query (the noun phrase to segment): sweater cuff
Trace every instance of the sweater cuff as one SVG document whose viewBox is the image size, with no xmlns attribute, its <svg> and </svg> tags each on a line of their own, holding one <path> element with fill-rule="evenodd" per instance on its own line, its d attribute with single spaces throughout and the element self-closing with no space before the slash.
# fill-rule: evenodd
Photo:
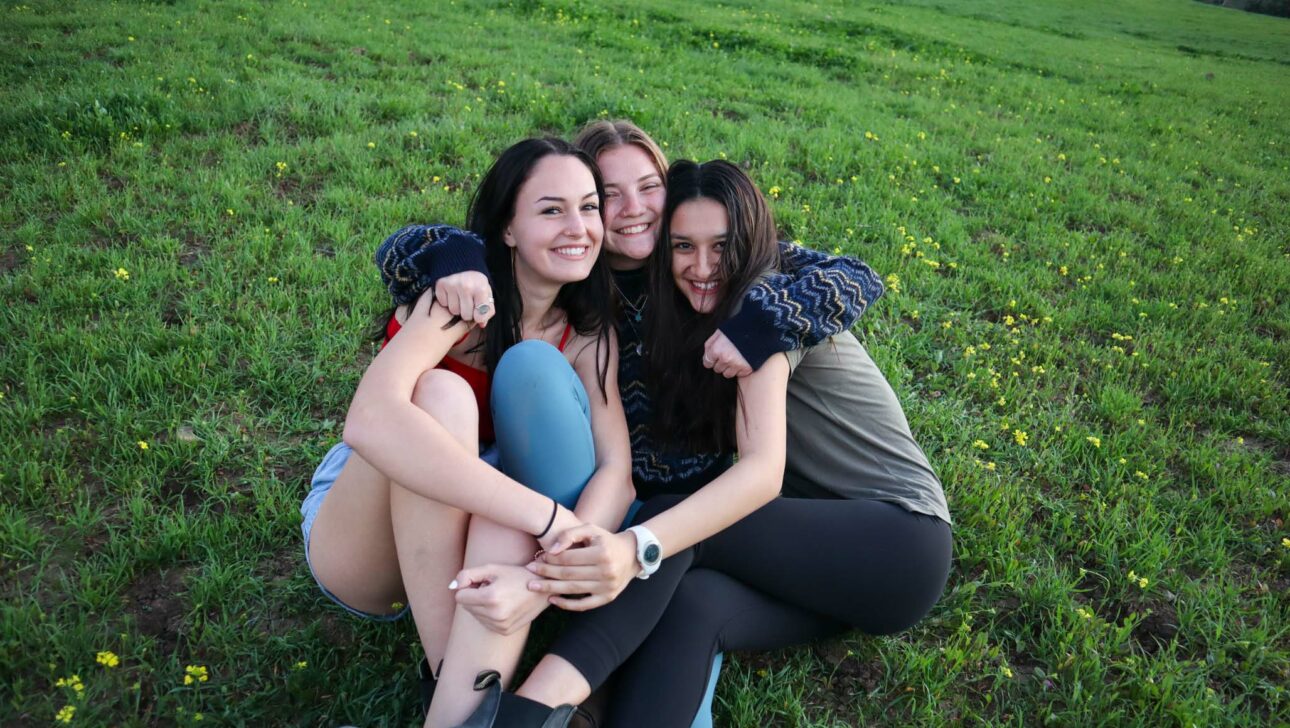
<svg viewBox="0 0 1290 728">
<path fill-rule="evenodd" d="M 735 346 L 754 370 L 758 369 L 774 354 L 783 350 L 776 334 L 773 315 L 759 306 L 749 305 L 746 301 L 739 311 L 718 328 Z"/>
<path fill-rule="evenodd" d="M 461 237 L 442 242 L 430 257 L 427 275 L 432 282 L 448 276 L 467 271 L 474 271 L 489 275 L 486 263 L 484 246 L 465 237 Z"/>
</svg>

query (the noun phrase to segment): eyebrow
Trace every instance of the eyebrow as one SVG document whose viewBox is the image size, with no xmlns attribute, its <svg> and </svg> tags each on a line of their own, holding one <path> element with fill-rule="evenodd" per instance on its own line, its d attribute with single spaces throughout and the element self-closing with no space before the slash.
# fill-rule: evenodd
<svg viewBox="0 0 1290 728">
<path fill-rule="evenodd" d="M 693 240 L 690 236 L 672 233 L 669 239 L 676 240 L 680 240 L 689 242 L 693 242 Z M 712 240 L 716 242 L 725 242 L 730 234 L 726 231 L 713 237 Z"/>
<path fill-rule="evenodd" d="M 565 202 L 567 198 L 552 196 L 544 196 L 537 199 L 534 204 L 546 201 Z M 597 196 L 596 190 L 583 195 L 581 199 Z"/>
<path fill-rule="evenodd" d="M 634 182 L 638 183 L 643 182 L 651 178 L 657 178 L 662 181 L 661 175 L 655 172 L 654 173 L 650 173 L 639 178 Z M 606 183 L 605 187 L 619 187 L 619 185 L 611 183 Z"/>
</svg>

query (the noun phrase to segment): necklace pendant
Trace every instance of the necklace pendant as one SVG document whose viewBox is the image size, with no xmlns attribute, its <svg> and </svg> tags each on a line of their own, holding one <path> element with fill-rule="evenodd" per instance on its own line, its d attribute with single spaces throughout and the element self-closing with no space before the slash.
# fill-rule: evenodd
<svg viewBox="0 0 1290 728">
<path fill-rule="evenodd" d="M 641 313 L 636 313 L 634 316 L 634 320 L 638 323 L 642 321 L 642 317 Z"/>
<path fill-rule="evenodd" d="M 643 348 L 642 344 L 638 343 L 635 347 L 635 351 L 638 356 L 643 355 Z"/>
</svg>

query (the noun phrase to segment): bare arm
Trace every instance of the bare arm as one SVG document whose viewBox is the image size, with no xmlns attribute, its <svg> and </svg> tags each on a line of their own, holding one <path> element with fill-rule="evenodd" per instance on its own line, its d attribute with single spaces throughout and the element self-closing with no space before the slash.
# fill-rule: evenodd
<svg viewBox="0 0 1290 728">
<path fill-rule="evenodd" d="M 786 389 L 790 368 L 786 355 L 773 356 L 756 372 L 739 380 L 741 402 L 737 409 L 737 435 L 740 457 L 734 466 L 680 503 L 644 523 L 661 541 L 664 558 L 687 548 L 723 530 L 772 500 L 781 491 L 786 451 Z M 613 600 L 640 570 L 636 558 L 636 541 L 632 532 L 612 533 L 590 523 L 561 533 L 542 562 L 530 564 L 530 570 L 546 579 L 530 582 L 529 589 L 551 595 L 551 602 L 565 609 L 579 611 L 595 608 Z M 591 594 L 584 598 L 569 598 L 574 594 Z"/>
<path fill-rule="evenodd" d="M 608 340 L 599 342 L 594 339 L 580 337 L 574 341 L 577 352 L 573 365 L 588 395 L 596 460 L 596 471 L 585 487 L 574 512 L 581 521 L 598 525 L 611 532 L 617 531 L 635 497 L 635 491 L 631 481 L 631 453 L 627 427 L 617 384 L 618 352 L 616 334 L 611 330 Z M 599 385 L 597 359 L 607 362 L 603 397 Z"/>
<path fill-rule="evenodd" d="M 664 556 L 681 551 L 725 529 L 775 498 L 781 492 L 786 454 L 786 390 L 790 369 L 787 358 L 782 355 L 772 357 L 752 374 L 739 380 L 740 403 L 737 409 L 736 420 L 739 459 L 732 467 L 681 502 L 643 524 L 656 535 L 663 547 Z"/>
<path fill-rule="evenodd" d="M 433 417 L 412 403 L 413 390 L 423 371 L 441 361 L 457 339 L 468 330 L 464 322 L 445 328 L 452 317 L 446 309 L 434 303 L 433 293 L 422 294 L 401 330 L 375 358 L 362 377 L 348 411 L 343 438 L 359 455 L 390 479 L 423 496 L 531 534 L 541 533 L 551 517 L 552 500 L 514 481 L 481 461 L 475 453 L 467 452 Z M 544 541 L 550 543 L 561 529 L 578 523 L 574 515 L 561 507 L 559 517 Z"/>
</svg>

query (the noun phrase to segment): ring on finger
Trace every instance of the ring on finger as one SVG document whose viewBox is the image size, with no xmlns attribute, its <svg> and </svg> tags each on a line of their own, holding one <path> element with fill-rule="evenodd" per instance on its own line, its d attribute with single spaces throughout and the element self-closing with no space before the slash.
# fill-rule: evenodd
<svg viewBox="0 0 1290 728">
<path fill-rule="evenodd" d="M 481 303 L 474 308 L 475 312 L 480 315 L 486 315 L 492 310 L 490 303 Z"/>
</svg>

